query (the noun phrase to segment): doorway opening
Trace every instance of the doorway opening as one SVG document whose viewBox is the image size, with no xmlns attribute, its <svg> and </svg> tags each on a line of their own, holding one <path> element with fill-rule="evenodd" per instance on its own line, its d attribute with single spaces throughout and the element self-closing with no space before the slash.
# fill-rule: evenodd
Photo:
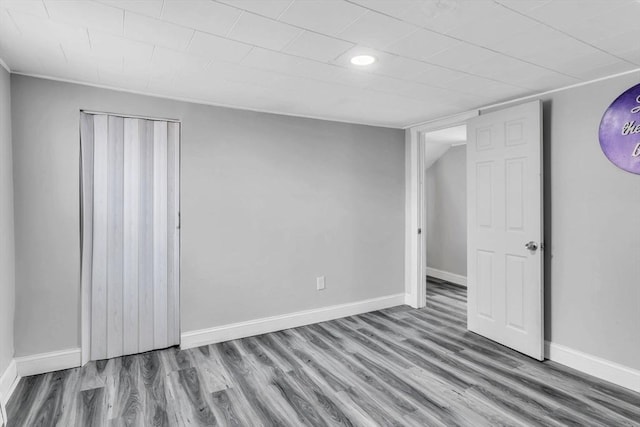
<svg viewBox="0 0 640 427">
<path fill-rule="evenodd" d="M 91 360 L 101 360 L 174 346 L 180 344 L 179 284 L 180 280 L 179 251 L 179 180 L 180 124 L 177 120 L 130 117 L 108 113 L 83 112 L 80 116 L 81 248 L 82 330 L 82 365 Z"/>
<path fill-rule="evenodd" d="M 466 152 L 467 130 L 466 123 L 455 126 L 424 133 L 424 169 L 423 174 L 424 220 L 425 248 L 423 252 L 425 271 L 427 304 L 445 295 L 454 295 L 466 302 L 467 266 L 467 209 Z"/>
</svg>

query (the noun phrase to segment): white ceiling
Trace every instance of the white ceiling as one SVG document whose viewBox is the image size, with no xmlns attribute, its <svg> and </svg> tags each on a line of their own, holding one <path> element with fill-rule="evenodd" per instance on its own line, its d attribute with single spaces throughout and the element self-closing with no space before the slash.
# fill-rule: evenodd
<svg viewBox="0 0 640 427">
<path fill-rule="evenodd" d="M 400 127 L 516 97 L 562 87 L 638 68 L 640 64 L 639 0 L 181 0 L 0 0 L 0 56 L 13 72 L 50 77 L 220 105 L 353 122 Z M 372 53 L 379 61 L 367 69 L 350 65 L 349 59 L 357 53 Z"/>
<path fill-rule="evenodd" d="M 425 142 L 429 144 L 443 144 L 452 145 L 466 142 L 467 138 L 467 125 L 460 125 L 425 133 L 424 136 Z"/>
<path fill-rule="evenodd" d="M 424 134 L 424 137 L 426 144 L 424 156 L 425 156 L 425 170 L 428 169 L 454 145 L 460 145 L 466 143 L 467 137 L 467 125 L 460 125 L 430 132 Z"/>
</svg>

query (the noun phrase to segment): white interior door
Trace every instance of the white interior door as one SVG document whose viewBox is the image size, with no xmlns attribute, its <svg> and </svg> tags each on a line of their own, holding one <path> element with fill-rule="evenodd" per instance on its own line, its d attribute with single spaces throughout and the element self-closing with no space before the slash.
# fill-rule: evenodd
<svg viewBox="0 0 640 427">
<path fill-rule="evenodd" d="M 542 141 L 541 102 L 537 101 L 482 115 L 468 121 L 467 167 L 468 245 L 468 329 L 539 360 L 543 360 L 543 267 L 542 244 L 543 235 L 542 184 Z"/>
<path fill-rule="evenodd" d="M 137 353 L 179 344 L 179 123 L 83 113 L 81 119 L 82 177 L 82 270 L 83 292 L 88 292 L 82 301 L 90 307 L 89 323 L 90 360 L 97 360 Z"/>
</svg>

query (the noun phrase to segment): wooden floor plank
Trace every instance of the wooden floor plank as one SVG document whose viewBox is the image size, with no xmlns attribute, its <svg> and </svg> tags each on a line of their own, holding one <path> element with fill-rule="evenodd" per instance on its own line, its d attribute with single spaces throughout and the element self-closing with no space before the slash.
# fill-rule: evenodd
<svg viewBox="0 0 640 427">
<path fill-rule="evenodd" d="M 640 426 L 640 394 L 628 390 L 549 361 L 541 363 L 468 331 L 466 327 L 466 289 L 439 281 L 429 282 L 426 307 L 418 310 L 402 306 L 264 335 L 186 350 L 173 348 L 89 363 L 81 368 L 22 378 L 8 405 L 9 426 L 223 426 L 636 426 Z"/>
</svg>

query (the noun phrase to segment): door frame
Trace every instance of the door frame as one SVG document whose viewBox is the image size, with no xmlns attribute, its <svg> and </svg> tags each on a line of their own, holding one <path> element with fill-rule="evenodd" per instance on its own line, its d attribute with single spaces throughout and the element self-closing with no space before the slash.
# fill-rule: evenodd
<svg viewBox="0 0 640 427">
<path fill-rule="evenodd" d="M 178 249 L 178 270 L 177 297 L 174 303 L 176 307 L 179 345 L 181 345 L 181 314 L 180 310 L 181 290 L 181 274 L 182 270 L 181 261 L 181 215 L 182 177 L 181 173 L 182 169 L 182 121 L 178 119 L 152 117 L 129 114 L 124 114 L 81 109 L 78 118 L 78 124 L 80 124 L 82 114 L 107 115 L 133 119 L 142 119 L 147 120 L 171 122 L 179 124 L 179 129 L 177 161 L 178 165 L 177 175 L 178 183 L 177 190 L 178 207 L 178 225 L 177 229 Z M 80 293 L 80 366 L 83 366 L 90 361 L 91 325 L 91 288 L 89 283 L 84 283 L 82 279 L 82 261 L 79 269 Z M 81 159 L 78 165 L 79 189 L 80 187 L 79 199 L 80 221 L 79 228 L 82 233 L 82 178 Z M 81 153 L 81 143 L 80 132 L 78 132 L 79 153 Z M 82 253 L 82 245 L 79 252 Z"/>
<path fill-rule="evenodd" d="M 424 156 L 426 148 L 425 134 L 435 131 L 466 124 L 469 119 L 480 115 L 479 109 L 413 126 L 405 129 L 405 249 L 405 304 L 415 308 L 422 308 L 426 306 L 426 264 L 426 219 L 424 189 L 424 172 L 425 160 Z"/>
</svg>

